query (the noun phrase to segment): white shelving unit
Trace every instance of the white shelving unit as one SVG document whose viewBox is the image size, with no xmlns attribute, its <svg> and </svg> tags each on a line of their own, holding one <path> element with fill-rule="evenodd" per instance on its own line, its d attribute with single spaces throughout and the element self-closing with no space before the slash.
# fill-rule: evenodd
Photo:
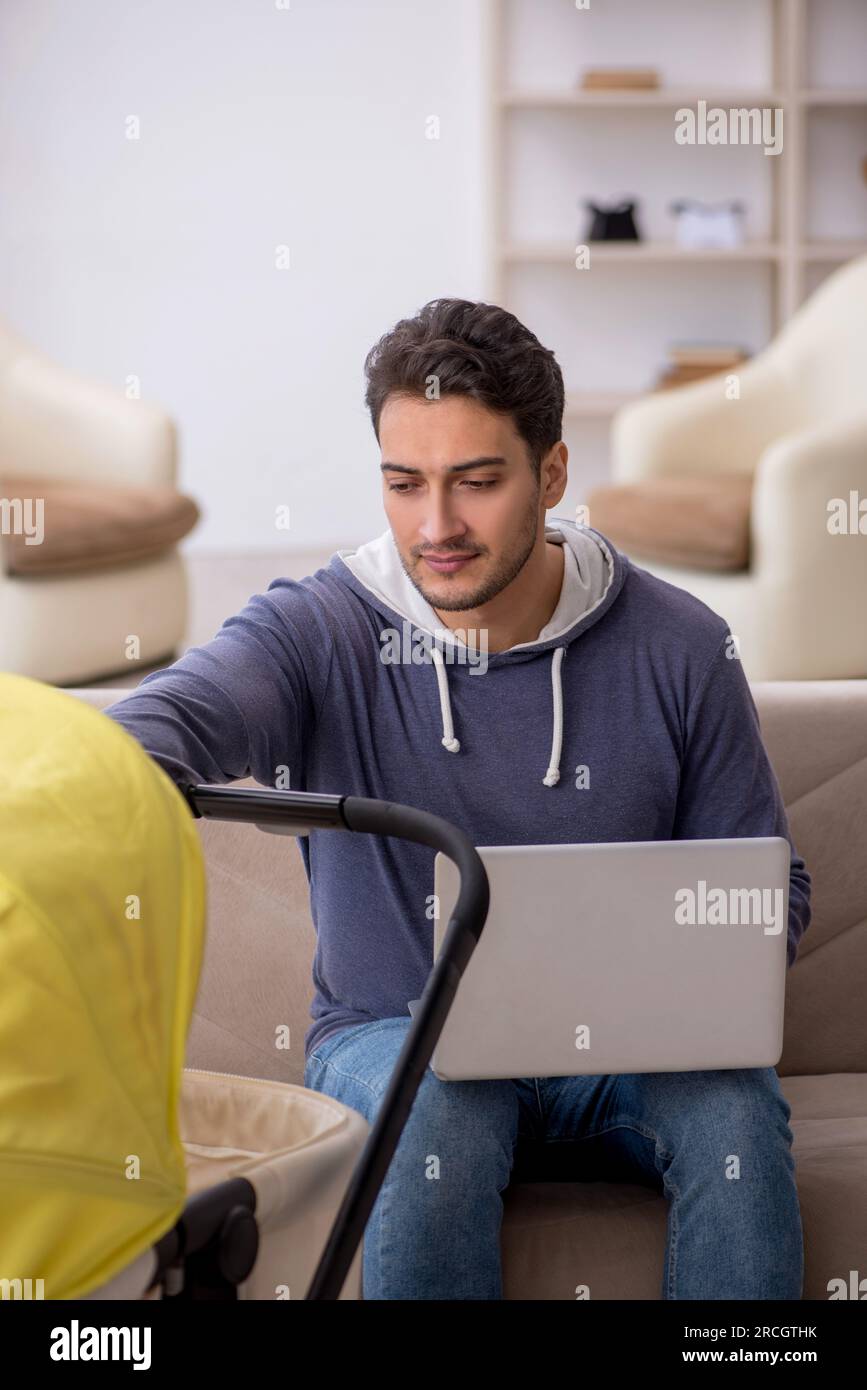
<svg viewBox="0 0 867 1390">
<path fill-rule="evenodd" d="M 859 164 L 867 155 L 867 0 L 654 0 L 590 0 L 590 9 L 578 10 L 573 0 L 487 0 L 490 144 L 490 299 L 513 310 L 556 350 L 566 378 L 568 422 L 605 422 L 626 401 L 651 387 L 672 337 L 742 341 L 751 353 L 760 349 L 826 273 L 867 249 L 867 186 Z M 673 113 L 702 100 L 710 107 L 782 108 L 784 149 L 775 157 L 756 147 L 676 146 Z M 748 205 L 747 242 L 735 250 L 683 251 L 663 224 L 664 205 L 680 196 L 712 201 L 738 197 Z M 636 242 L 587 243 L 583 197 L 609 201 L 627 195 L 637 198 L 639 226 L 649 223 L 647 238 Z M 646 90 L 584 90 L 578 85 L 585 67 L 656 67 L 664 86 Z M 576 247 L 590 245 L 590 269 L 575 269 Z"/>
</svg>

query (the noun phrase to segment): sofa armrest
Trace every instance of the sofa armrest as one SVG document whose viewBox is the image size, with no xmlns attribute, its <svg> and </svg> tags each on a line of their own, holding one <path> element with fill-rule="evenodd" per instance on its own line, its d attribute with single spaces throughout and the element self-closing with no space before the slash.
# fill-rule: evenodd
<svg viewBox="0 0 867 1390">
<path fill-rule="evenodd" d="M 867 413 L 784 436 L 765 449 L 755 472 L 751 518 L 755 572 L 772 569 L 777 576 L 815 589 L 822 573 L 833 573 L 834 587 L 842 591 L 848 582 L 867 586 L 867 514 L 863 519 L 863 531 L 837 535 L 831 531 L 829 506 L 835 498 L 844 502 L 848 518 L 850 491 L 861 500 L 867 499 Z"/>
<path fill-rule="evenodd" d="M 617 483 L 635 482 L 658 476 L 724 472 L 752 472 L 763 449 L 784 429 L 801 420 L 783 378 L 771 362 L 762 357 L 754 359 L 734 372 L 739 382 L 739 398 L 727 399 L 725 374 L 673 389 L 653 393 L 618 410 L 612 425 L 612 482 Z"/>
<path fill-rule="evenodd" d="M 176 432 L 169 414 L 152 404 L 126 398 L 122 390 L 62 367 L 17 339 L 7 339 L 0 367 L 0 460 L 10 475 L 61 478 L 86 482 L 99 481 L 136 485 L 176 483 Z"/>
<path fill-rule="evenodd" d="M 867 414 L 861 418 L 793 434 L 775 442 L 763 455 L 756 470 L 751 513 L 752 543 L 751 582 L 754 586 L 752 641 L 757 643 L 766 666 L 780 679 L 867 678 L 867 625 L 864 618 L 864 596 L 867 591 L 867 533 L 831 534 L 828 503 L 840 498 L 848 512 L 850 491 L 859 499 L 867 498 Z"/>
</svg>

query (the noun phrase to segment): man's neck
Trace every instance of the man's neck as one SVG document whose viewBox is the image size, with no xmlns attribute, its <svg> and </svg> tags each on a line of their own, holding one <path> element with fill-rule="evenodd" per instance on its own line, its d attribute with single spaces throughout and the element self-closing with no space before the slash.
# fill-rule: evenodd
<svg viewBox="0 0 867 1390">
<path fill-rule="evenodd" d="M 565 559 L 563 544 L 547 541 L 537 556 L 531 556 L 515 580 L 489 603 L 476 608 L 460 612 L 435 610 L 442 624 L 452 630 L 486 631 L 487 636 L 487 651 L 492 652 L 504 651 L 514 646 L 533 641 L 550 620 L 558 604 L 564 579 Z"/>
</svg>

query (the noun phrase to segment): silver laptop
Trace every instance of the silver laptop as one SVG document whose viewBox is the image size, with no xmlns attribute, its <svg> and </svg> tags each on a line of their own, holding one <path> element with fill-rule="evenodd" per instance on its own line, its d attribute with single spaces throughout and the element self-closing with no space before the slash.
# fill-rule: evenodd
<svg viewBox="0 0 867 1390">
<path fill-rule="evenodd" d="M 477 1079 L 775 1066 L 782 1053 L 786 965 L 790 848 L 784 837 L 478 847 L 490 880 L 491 900 L 486 925 L 460 984 L 430 1063 L 440 1079 Z M 457 898 L 458 874 L 450 859 L 436 854 L 434 955 L 438 954 Z"/>
</svg>

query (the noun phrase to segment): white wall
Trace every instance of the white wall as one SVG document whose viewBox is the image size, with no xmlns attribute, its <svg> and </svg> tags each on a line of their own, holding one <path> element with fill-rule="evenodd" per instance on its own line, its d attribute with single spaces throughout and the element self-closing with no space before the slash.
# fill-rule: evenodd
<svg viewBox="0 0 867 1390">
<path fill-rule="evenodd" d="M 363 404 L 363 356 L 382 333 L 436 295 L 491 299 L 486 0 L 14 0 L 0 3 L 0 315 L 58 360 L 122 386 L 130 374 L 177 419 L 181 438 L 181 485 L 198 499 L 206 515 L 186 548 L 319 550 L 363 540 L 384 529 L 375 441 Z M 505 218 L 509 238 L 573 242 L 587 231 L 581 198 L 638 194 L 645 235 L 671 238 L 668 202 L 675 195 L 746 198 L 749 237 L 770 237 L 772 160 L 754 148 L 685 149 L 671 140 L 671 112 L 521 112 L 510 115 Z M 520 264 L 509 271 L 506 303 L 557 353 L 570 391 L 646 390 L 664 363 L 666 340 L 699 337 L 731 339 L 756 352 L 772 334 L 770 266 L 600 267 L 577 288 L 567 267 Z M 763 88 L 771 77 L 770 0 L 598 0 L 582 15 L 571 0 L 500 0 L 509 21 L 505 68 L 517 88 L 569 89 L 587 64 L 652 64 L 666 82 L 690 88 Z M 864 236 L 867 192 L 859 170 L 867 136 L 867 106 L 812 111 L 804 221 L 810 237 Z M 861 85 L 867 0 L 809 0 L 807 81 L 820 86 Z M 565 512 L 606 476 L 608 420 L 572 420 L 565 427 L 572 463 Z M 276 530 L 275 508 L 289 505 L 293 529 Z M 290 247 L 290 269 L 275 268 L 275 247 Z M 141 139 L 125 138 L 129 115 L 141 120 Z M 425 138 L 431 114 L 441 119 L 440 140 Z M 810 288 L 830 268 L 810 265 Z"/>
<path fill-rule="evenodd" d="M 181 485 L 202 503 L 206 515 L 188 548 L 328 547 L 366 539 L 384 529 L 376 443 L 363 403 L 363 356 L 382 332 L 435 296 L 485 297 L 485 189 L 480 175 L 486 94 L 482 82 L 482 0 L 437 0 L 436 4 L 380 0 L 292 0 L 289 9 L 261 0 L 20 0 L 0 6 L 0 161 L 4 210 L 0 224 L 0 315 L 37 346 L 69 366 L 123 386 L 128 374 L 140 376 L 143 396 L 161 402 L 177 420 L 181 438 Z M 288 536 L 274 527 L 276 506 L 288 503 L 293 526 Z M 290 246 L 290 269 L 275 268 L 275 247 Z M 440 118 L 440 140 L 426 139 L 426 119 Z M 140 118 L 140 140 L 125 138 L 130 115 Z"/>
</svg>

